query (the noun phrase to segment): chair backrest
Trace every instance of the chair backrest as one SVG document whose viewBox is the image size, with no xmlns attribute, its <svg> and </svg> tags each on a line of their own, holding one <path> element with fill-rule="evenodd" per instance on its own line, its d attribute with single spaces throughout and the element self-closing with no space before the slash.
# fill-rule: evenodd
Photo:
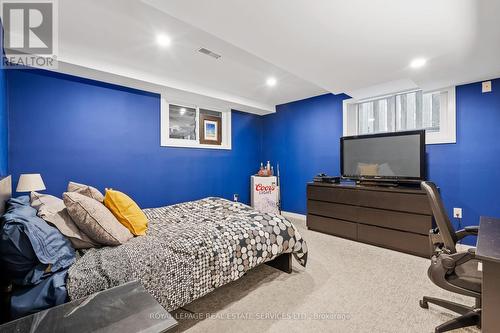
<svg viewBox="0 0 500 333">
<path fill-rule="evenodd" d="M 426 192 L 432 211 L 435 221 L 439 230 L 439 234 L 443 240 L 444 246 L 450 253 L 456 253 L 455 245 L 458 240 L 454 229 L 448 217 L 440 195 L 438 190 L 434 183 L 426 181 L 421 183 L 421 188 Z"/>
</svg>

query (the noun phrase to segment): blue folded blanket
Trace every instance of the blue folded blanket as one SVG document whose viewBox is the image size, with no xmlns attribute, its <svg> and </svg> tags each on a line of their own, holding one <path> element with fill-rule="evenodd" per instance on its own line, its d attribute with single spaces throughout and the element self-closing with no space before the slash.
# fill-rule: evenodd
<svg viewBox="0 0 500 333">
<path fill-rule="evenodd" d="M 36 286 L 22 287 L 17 287 L 13 292 L 11 298 L 11 317 L 15 319 L 30 314 L 67 302 L 68 296 L 66 286 L 67 269 L 55 273 L 41 281 Z"/>
<path fill-rule="evenodd" d="M 1 217 L 0 222 L 2 228 L 0 236 L 0 264 L 8 279 L 12 280 L 15 286 L 21 286 L 16 293 L 11 302 L 12 312 L 16 317 L 31 313 L 60 303 L 62 299 L 67 299 L 60 294 L 61 287 L 65 290 L 65 278 L 67 270 L 75 261 L 75 252 L 69 240 L 58 231 L 36 215 L 36 210 L 30 206 L 29 196 L 10 199 L 7 203 L 6 213 Z"/>
</svg>

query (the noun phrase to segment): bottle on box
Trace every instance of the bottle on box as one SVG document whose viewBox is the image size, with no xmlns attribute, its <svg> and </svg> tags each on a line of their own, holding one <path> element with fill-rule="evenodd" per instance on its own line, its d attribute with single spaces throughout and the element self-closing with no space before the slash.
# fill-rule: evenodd
<svg viewBox="0 0 500 333">
<path fill-rule="evenodd" d="M 260 164 L 260 168 L 258 174 L 260 176 L 264 176 L 264 167 L 262 161 Z"/>
</svg>

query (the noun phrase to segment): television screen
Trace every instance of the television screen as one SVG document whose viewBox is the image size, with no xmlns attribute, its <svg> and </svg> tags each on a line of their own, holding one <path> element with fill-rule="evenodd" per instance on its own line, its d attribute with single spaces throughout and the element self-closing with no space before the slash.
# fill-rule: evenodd
<svg viewBox="0 0 500 333">
<path fill-rule="evenodd" d="M 412 131 L 348 137 L 341 138 L 341 168 L 342 176 L 348 178 L 372 178 L 376 179 L 381 178 L 393 179 L 397 178 L 406 179 L 421 180 L 425 179 L 425 131 Z"/>
</svg>

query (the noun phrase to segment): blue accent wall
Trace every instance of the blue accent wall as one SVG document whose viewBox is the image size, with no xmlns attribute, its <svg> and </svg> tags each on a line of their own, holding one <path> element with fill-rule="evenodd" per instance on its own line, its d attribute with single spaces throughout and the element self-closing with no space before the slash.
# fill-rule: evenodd
<svg viewBox="0 0 500 333">
<path fill-rule="evenodd" d="M 487 216 L 500 217 L 500 179 L 499 175 L 500 165 L 500 78 L 492 81 L 492 93 L 482 93 L 481 82 L 456 87 L 457 117 L 457 144 L 427 145 L 429 179 L 435 182 L 441 189 L 442 196 L 449 215 L 453 216 L 453 207 L 463 207 L 462 227 L 466 225 L 479 225 L 479 216 Z M 475 239 L 466 239 L 465 243 L 474 245 Z M 458 221 L 453 221 L 456 227 Z"/>
<path fill-rule="evenodd" d="M 7 100 L 7 96 L 6 92 L 7 88 L 5 70 L 2 66 L 0 69 L 0 177 L 7 175 L 8 171 L 8 123 Z"/>
<path fill-rule="evenodd" d="M 274 163 L 279 163 L 280 167 L 281 191 L 282 210 L 305 214 L 306 210 L 306 183 L 312 180 L 315 175 L 320 172 L 336 175 L 340 174 L 339 159 L 339 141 L 342 134 L 342 101 L 349 96 L 328 94 L 277 106 L 277 112 L 264 117 L 262 155 L 264 161 L 270 160 Z"/>
<path fill-rule="evenodd" d="M 31 69 L 27 70 L 8 70 L 10 145 L 9 153 L 10 165 L 9 170 L 13 177 L 15 187 L 20 173 L 41 173 L 46 184 L 48 193 L 60 196 L 70 180 L 86 183 L 102 189 L 109 187 L 123 191 L 133 197 L 141 207 L 154 207 L 211 196 L 219 196 L 232 199 L 234 193 L 240 194 L 241 201 L 249 203 L 250 175 L 258 168 L 262 130 L 261 117 L 236 111 L 232 111 L 232 150 L 216 150 L 160 147 L 160 99 L 159 95 L 51 72 Z"/>
<path fill-rule="evenodd" d="M 0 74 L 0 96 L 2 103 L 8 102 L 9 141 L 7 137 L 6 107 L 0 107 L 0 173 L 7 174 L 7 141 L 9 146 L 9 171 L 13 176 L 15 186 L 20 173 L 40 172 L 43 176 L 50 194 L 61 195 L 70 180 L 92 184 L 99 188 L 110 187 L 129 193 L 143 207 L 153 207 L 211 196 L 219 196 L 232 199 L 233 193 L 239 193 L 243 202 L 249 203 L 249 178 L 256 170 L 259 161 L 280 163 L 283 210 L 304 214 L 306 210 L 306 184 L 317 172 L 339 175 L 339 140 L 342 135 L 342 101 L 348 96 L 328 94 L 277 106 L 277 113 L 263 117 L 232 111 L 232 151 L 160 147 L 160 99 L 158 95 L 71 76 L 38 70 L 8 70 Z M 500 162 L 500 79 L 492 80 L 493 92 L 481 94 L 481 82 L 457 87 L 457 144 L 427 145 L 429 179 L 438 184 L 450 216 L 454 207 L 462 207 L 464 216 L 461 226 L 478 224 L 480 215 L 500 217 L 498 166 Z M 466 240 L 469 245 L 475 240 Z"/>
<path fill-rule="evenodd" d="M 8 171 L 8 120 L 7 97 L 7 88 L 5 70 L 0 63 L 0 177 L 7 175 Z M 2 65 L 3 63 L 3 26 L 0 20 L 0 50 L 2 58 Z"/>
<path fill-rule="evenodd" d="M 492 80 L 493 92 L 482 94 L 480 82 L 456 87 L 457 109 L 457 144 L 426 145 L 428 164 L 428 178 L 433 181 L 440 187 L 444 202 L 450 217 L 455 206 L 463 208 L 462 226 L 479 224 L 480 215 L 500 217 L 500 177 L 498 176 L 500 168 L 500 79 Z M 282 210 L 306 214 L 306 204 L 305 185 L 316 173 L 323 172 L 333 175 L 339 175 L 339 140 L 342 135 L 342 101 L 346 96 L 329 94 L 278 106 L 276 114 L 266 116 L 263 124 L 264 130 L 263 159 L 280 162 L 282 173 Z M 475 244 L 475 239 L 465 239 L 466 244 Z M 453 220 L 454 225 L 458 228 L 458 221 Z"/>
</svg>

